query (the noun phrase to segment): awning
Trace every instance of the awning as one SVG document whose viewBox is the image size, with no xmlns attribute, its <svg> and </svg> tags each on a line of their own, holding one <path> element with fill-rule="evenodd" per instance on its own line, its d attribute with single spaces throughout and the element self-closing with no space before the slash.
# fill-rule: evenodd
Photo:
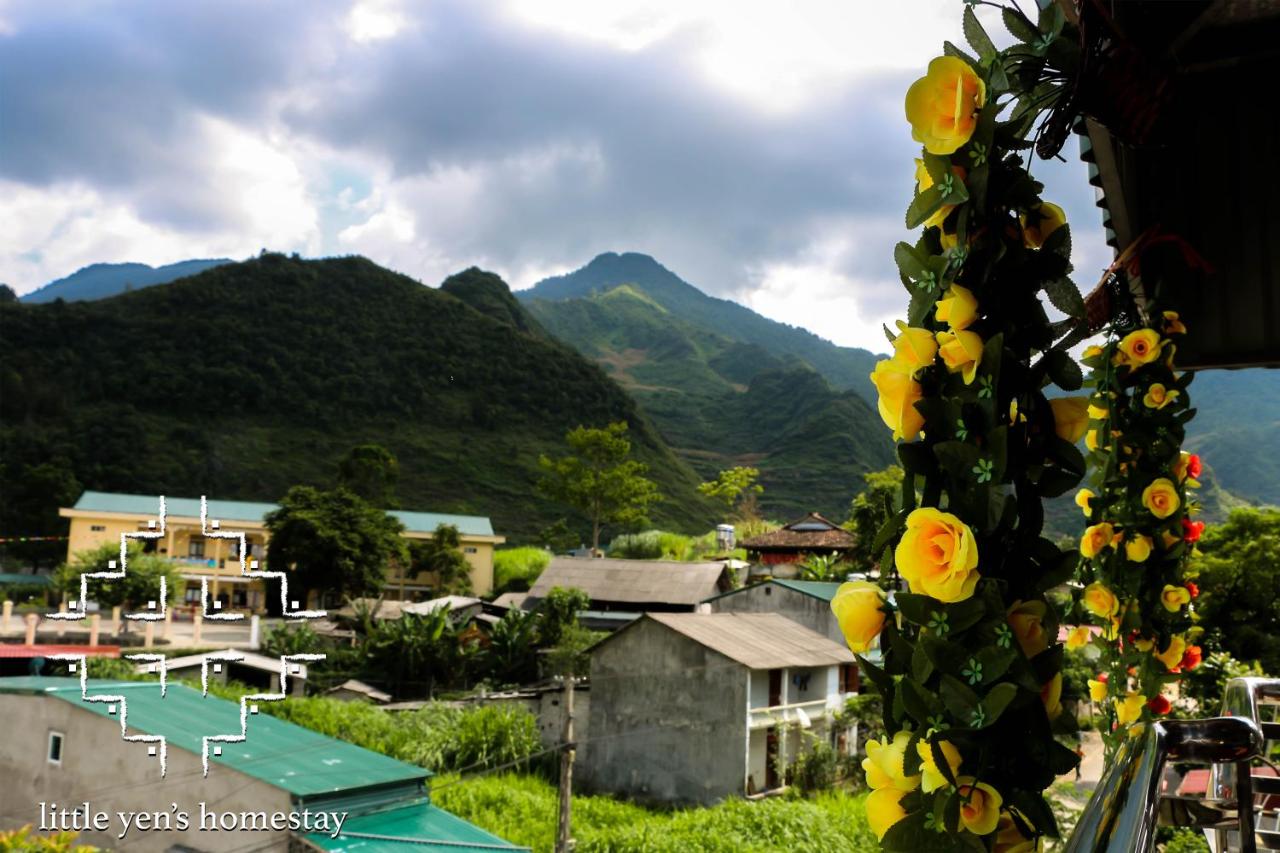
<svg viewBox="0 0 1280 853">
<path fill-rule="evenodd" d="M 338 851 L 359 851 L 363 853 L 410 850 L 457 853 L 486 850 L 514 851 L 531 849 L 514 845 L 430 803 L 421 803 L 395 809 L 350 817 L 344 822 L 341 834 L 336 839 L 322 833 L 306 834 L 305 840 L 319 849 Z"/>
</svg>

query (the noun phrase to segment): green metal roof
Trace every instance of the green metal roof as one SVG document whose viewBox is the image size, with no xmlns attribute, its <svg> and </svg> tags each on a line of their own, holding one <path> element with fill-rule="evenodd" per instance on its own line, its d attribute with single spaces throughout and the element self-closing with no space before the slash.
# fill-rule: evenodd
<svg viewBox="0 0 1280 853">
<path fill-rule="evenodd" d="M 0 573 L 0 585 L 20 585 L 43 586 L 52 586 L 53 582 L 52 576 L 48 575 L 25 574 L 15 573 Z"/>
<path fill-rule="evenodd" d="M 705 599 L 704 603 L 745 592 L 752 589 L 770 584 L 776 584 L 811 597 L 827 602 L 831 601 L 841 584 L 834 582 L 819 582 L 772 578 L 770 580 L 733 589 Z"/>
<path fill-rule="evenodd" d="M 489 518 L 484 517 L 398 510 L 388 510 L 389 514 L 401 521 L 409 533 L 431 533 L 441 524 L 454 525 L 463 535 L 490 536 L 495 535 Z M 85 491 L 73 507 L 78 510 L 154 515 L 158 512 L 159 496 Z M 224 522 L 235 521 L 261 522 L 266 514 L 280 507 L 276 503 L 236 501 L 209 499 L 207 503 L 209 518 Z M 165 497 L 168 515 L 186 517 L 200 517 L 200 502 L 198 498 Z"/>
<path fill-rule="evenodd" d="M 209 756 L 212 763 L 225 765 L 302 798 L 415 781 L 425 782 L 431 772 L 264 714 L 249 717 L 247 741 L 221 744 L 222 756 Z M 238 733 L 240 729 L 238 704 L 211 696 L 203 697 L 197 689 L 170 680 L 166 696 L 162 698 L 158 681 L 112 681 L 89 679 L 89 695 L 116 694 L 128 698 L 128 725 L 142 733 L 166 736 L 170 748 L 181 748 L 200 756 L 202 735 Z M 82 702 L 78 678 L 27 676 L 0 678 L 0 693 L 48 694 L 99 716 L 108 717 L 107 704 Z"/>
<path fill-rule="evenodd" d="M 306 840 L 324 850 L 376 853 L 411 849 L 430 851 L 455 851 L 496 849 L 509 850 L 529 850 L 512 844 L 429 803 L 421 803 L 388 811 L 352 816 L 345 821 L 342 832 L 336 840 L 323 832 L 306 836 Z"/>
</svg>

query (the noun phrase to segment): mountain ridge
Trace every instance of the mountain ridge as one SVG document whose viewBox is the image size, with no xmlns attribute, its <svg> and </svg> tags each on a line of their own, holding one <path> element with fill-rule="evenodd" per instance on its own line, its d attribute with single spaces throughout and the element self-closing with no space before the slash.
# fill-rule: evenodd
<svg viewBox="0 0 1280 853">
<path fill-rule="evenodd" d="M 190 259 L 156 267 L 137 262 L 115 263 L 97 263 L 86 266 L 68 276 L 48 283 L 21 297 L 19 301 L 30 304 L 38 304 L 61 299 L 68 301 L 93 300 L 110 297 L 133 289 L 141 289 L 167 283 L 202 272 L 207 269 L 233 262 L 229 258 L 215 259 Z"/>
</svg>

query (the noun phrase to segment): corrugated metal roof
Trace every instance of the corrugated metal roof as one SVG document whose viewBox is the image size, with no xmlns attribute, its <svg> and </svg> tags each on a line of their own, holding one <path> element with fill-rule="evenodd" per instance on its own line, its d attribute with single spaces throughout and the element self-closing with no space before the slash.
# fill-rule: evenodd
<svg viewBox="0 0 1280 853">
<path fill-rule="evenodd" d="M 302 798 L 397 783 L 425 782 L 431 771 L 337 740 L 264 714 L 249 717 L 247 741 L 222 744 L 222 756 L 210 756 L 210 762 L 227 766 Z M 139 732 L 166 736 L 170 747 L 201 755 L 201 736 L 240 731 L 238 704 L 202 694 L 184 684 L 169 682 L 166 696 L 162 698 L 158 682 L 89 680 L 89 694 L 123 694 L 128 699 L 128 724 Z M 81 700 L 79 679 L 60 677 L 0 677 L 0 693 L 48 694 L 98 716 L 109 717 L 106 703 L 86 703 Z"/>
<path fill-rule="evenodd" d="M 821 634 L 779 614 L 769 613 L 646 613 L 644 619 L 652 620 L 752 669 L 817 666 L 855 663 L 855 658 L 847 647 L 838 644 Z M 624 629 L 597 645 L 602 645 L 629 634 L 629 629 Z"/>
<path fill-rule="evenodd" d="M 573 587 L 585 591 L 593 602 L 612 602 L 646 604 L 673 604 L 693 606 L 718 592 L 718 583 L 725 571 L 724 564 L 717 562 L 696 563 L 589 558 L 553 557 L 528 593 L 531 599 L 544 598 L 553 587 Z"/>
<path fill-rule="evenodd" d="M 494 849 L 526 850 L 530 848 L 518 847 L 429 803 L 423 803 L 392 810 L 349 817 L 343 825 L 343 830 L 337 839 L 321 833 L 306 835 L 306 840 L 324 850 L 375 853 L 412 849 L 430 851 L 456 851 Z"/>
<path fill-rule="evenodd" d="M 453 525 L 463 534 L 479 536 L 494 536 L 491 520 L 485 517 L 399 510 L 388 510 L 389 514 L 401 521 L 408 533 L 431 533 L 441 524 Z M 159 496 L 85 491 L 73 508 L 81 510 L 153 515 L 158 512 Z M 209 518 L 224 522 L 233 521 L 260 522 L 267 513 L 279 508 L 276 503 L 236 501 L 209 499 L 207 503 Z M 172 516 L 198 518 L 200 514 L 199 498 L 166 497 L 167 513 Z"/>
<path fill-rule="evenodd" d="M 32 645 L 0 643 L 0 658 L 27 658 L 46 657 L 59 654 L 83 654 L 97 657 L 118 658 L 120 654 L 120 647 L 115 645 L 99 646 L 64 644 L 38 644 Z"/>
<path fill-rule="evenodd" d="M 774 579 L 773 582 L 779 585 L 827 602 L 832 601 L 841 584 L 837 582 L 825 582 L 783 579 Z"/>
<path fill-rule="evenodd" d="M 740 541 L 739 545 L 749 551 L 775 549 L 787 550 L 826 549 L 845 549 L 853 547 L 855 539 L 852 534 L 817 513 L 811 513 L 776 530 Z"/>
</svg>

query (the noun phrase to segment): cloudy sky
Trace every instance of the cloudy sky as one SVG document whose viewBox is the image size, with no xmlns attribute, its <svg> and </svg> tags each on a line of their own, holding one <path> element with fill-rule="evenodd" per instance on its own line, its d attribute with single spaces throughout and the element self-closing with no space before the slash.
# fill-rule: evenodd
<svg viewBox="0 0 1280 853">
<path fill-rule="evenodd" d="M 960 40 L 960 0 L 792 0 L 442 0 L 98 2 L 0 0 L 0 278 L 23 293 L 93 262 L 139 261 L 156 265 L 194 257 L 247 257 L 264 248 L 312 256 L 358 253 L 431 284 L 473 263 L 500 273 L 517 289 L 577 267 L 602 251 L 645 251 L 698 287 L 842 343 L 885 349 L 880 323 L 899 315 L 905 300 L 890 257 L 912 189 L 914 146 L 901 110 L 904 91 L 946 39 Z M 1035 170 L 1073 222 L 1078 284 L 1090 287 L 1110 258 L 1074 140 L 1065 150 L 1069 163 L 1037 163 Z"/>
</svg>

